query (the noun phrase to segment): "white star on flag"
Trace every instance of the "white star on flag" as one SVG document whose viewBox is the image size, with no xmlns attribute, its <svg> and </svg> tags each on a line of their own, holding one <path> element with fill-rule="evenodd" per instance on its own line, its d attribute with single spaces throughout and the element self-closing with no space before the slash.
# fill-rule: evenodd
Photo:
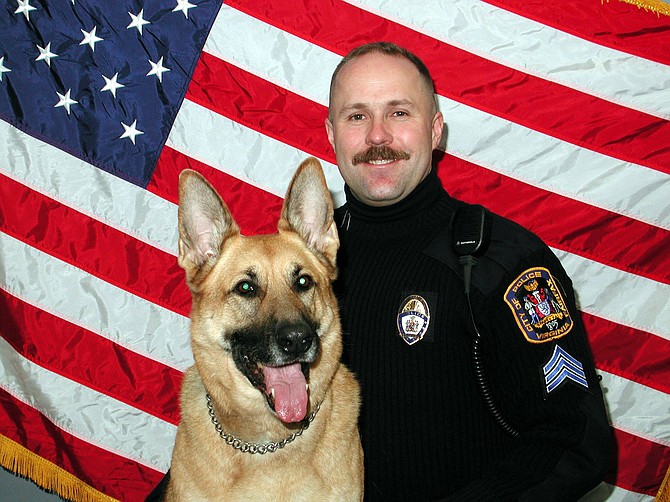
<svg viewBox="0 0 670 502">
<path fill-rule="evenodd" d="M 187 19 L 188 17 L 188 11 L 189 9 L 197 7 L 196 5 L 190 3 L 189 0 L 177 0 L 177 6 L 174 8 L 172 12 L 182 11 L 184 14 Z"/>
<path fill-rule="evenodd" d="M 131 14 L 133 13 L 128 12 L 132 20 L 130 24 L 129 24 L 126 29 L 135 28 L 139 31 L 140 35 L 142 35 L 142 27 L 145 25 L 151 24 L 150 22 L 143 19 L 143 8 L 137 15 Z"/>
<path fill-rule="evenodd" d="M 50 48 L 51 42 L 49 42 L 43 49 L 40 45 L 36 45 L 40 52 L 40 55 L 36 59 L 36 61 L 44 60 L 50 68 L 50 60 L 59 56 L 56 54 L 51 52 Z"/>
<path fill-rule="evenodd" d="M 108 78 L 102 74 L 102 76 L 106 83 L 104 87 L 100 91 L 110 91 L 116 99 L 116 90 L 125 87 L 125 86 L 117 81 L 118 77 L 118 71 L 112 78 Z"/>
<path fill-rule="evenodd" d="M 7 72 L 11 72 L 11 70 L 4 65 L 4 56 L 0 58 L 0 81 L 2 81 L 2 75 Z"/>
<path fill-rule="evenodd" d="M 136 124 L 137 120 L 134 120 L 132 124 L 129 126 L 122 122 L 121 124 L 124 128 L 125 132 L 118 138 L 120 139 L 125 138 L 129 138 L 134 145 L 136 136 L 144 134 L 144 132 L 136 129 Z"/>
<path fill-rule="evenodd" d="M 24 14 L 24 15 L 29 22 L 29 15 L 30 11 L 32 11 L 36 10 L 36 8 L 30 5 L 29 2 L 31 0 L 18 0 L 18 2 L 19 6 L 15 12 L 15 14 Z"/>
<path fill-rule="evenodd" d="M 70 109 L 71 105 L 79 103 L 70 97 L 71 90 L 69 88 L 65 94 L 61 94 L 57 92 L 56 93 L 59 97 L 59 102 L 53 107 L 64 107 L 69 115 L 70 113 Z"/>
<path fill-rule="evenodd" d="M 83 45 L 88 44 L 94 52 L 95 48 L 95 44 L 104 40 L 101 38 L 96 36 L 97 25 L 89 32 L 84 31 L 86 30 L 81 29 L 82 34 L 84 35 L 84 39 L 80 43 L 79 45 Z"/>
<path fill-rule="evenodd" d="M 155 75 L 158 77 L 158 81 L 162 83 L 162 73 L 170 71 L 170 69 L 163 66 L 163 57 L 162 57 L 155 63 L 149 60 L 149 62 L 153 68 L 148 72 L 146 76 Z"/>
</svg>

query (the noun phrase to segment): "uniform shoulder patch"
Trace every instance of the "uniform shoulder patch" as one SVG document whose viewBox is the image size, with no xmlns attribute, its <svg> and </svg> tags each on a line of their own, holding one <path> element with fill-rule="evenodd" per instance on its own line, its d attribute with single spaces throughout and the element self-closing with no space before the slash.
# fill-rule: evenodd
<svg viewBox="0 0 670 502">
<path fill-rule="evenodd" d="M 556 283 L 548 270 L 542 267 L 529 268 L 519 275 L 509 286 L 504 295 L 504 301 L 512 311 L 517 324 L 527 341 L 534 343 L 542 343 L 560 338 L 569 333 L 574 324 L 566 304 Z"/>
</svg>

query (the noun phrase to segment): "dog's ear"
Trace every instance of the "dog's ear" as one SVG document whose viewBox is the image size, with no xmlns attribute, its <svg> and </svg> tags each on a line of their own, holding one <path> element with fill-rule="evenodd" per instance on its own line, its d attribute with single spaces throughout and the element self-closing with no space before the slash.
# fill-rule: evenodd
<svg viewBox="0 0 670 502">
<path fill-rule="evenodd" d="M 179 252 L 178 263 L 185 270 L 188 282 L 193 283 L 197 276 L 205 274 L 210 270 L 218 258 L 224 240 L 240 231 L 229 210 L 219 195 L 203 176 L 195 171 L 186 169 L 180 173 L 179 180 L 179 205 L 178 209 L 179 243 Z"/>
<path fill-rule="evenodd" d="M 334 267 L 336 263 L 336 256 L 339 245 L 339 239 L 333 217 L 333 205 L 320 162 L 316 158 L 310 157 L 300 164 L 289 186 L 284 202 L 278 226 L 279 230 L 291 230 L 297 232 L 311 250 L 322 256 Z"/>
</svg>

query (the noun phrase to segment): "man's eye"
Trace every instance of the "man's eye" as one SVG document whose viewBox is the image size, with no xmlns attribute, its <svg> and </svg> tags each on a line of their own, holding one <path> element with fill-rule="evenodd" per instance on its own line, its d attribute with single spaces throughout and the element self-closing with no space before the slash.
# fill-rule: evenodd
<svg viewBox="0 0 670 502">
<path fill-rule="evenodd" d="M 358 113 L 357 113 L 350 116 L 350 119 L 354 121 L 359 121 L 364 119 L 365 118 L 364 114 Z"/>
<path fill-rule="evenodd" d="M 299 277 L 298 277 L 295 284 L 297 289 L 300 290 L 304 291 L 312 287 L 314 283 L 312 278 L 308 275 L 303 275 Z"/>
<path fill-rule="evenodd" d="M 239 282 L 236 286 L 235 289 L 237 293 L 243 296 L 250 296 L 256 293 L 256 288 L 254 284 L 249 281 L 244 280 Z"/>
<path fill-rule="evenodd" d="M 392 114 L 395 116 L 398 116 L 403 117 L 408 115 L 408 113 L 404 111 L 396 111 Z"/>
</svg>

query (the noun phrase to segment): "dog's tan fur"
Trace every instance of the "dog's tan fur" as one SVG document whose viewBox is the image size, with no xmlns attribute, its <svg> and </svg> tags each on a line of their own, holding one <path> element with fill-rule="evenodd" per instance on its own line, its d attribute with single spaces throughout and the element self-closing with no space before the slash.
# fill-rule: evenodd
<svg viewBox="0 0 670 502">
<path fill-rule="evenodd" d="M 179 260 L 192 293 L 191 336 L 195 365 L 186 371 L 181 392 L 181 421 L 177 433 L 166 500 L 196 501 L 205 500 L 361 500 L 363 476 L 362 452 L 358 433 L 359 387 L 353 376 L 340 362 L 342 346 L 338 310 L 331 284 L 336 275 L 335 257 L 339 243 L 332 215 L 332 203 L 320 165 L 316 159 L 307 159 L 298 169 L 287 192 L 276 235 L 242 236 L 225 203 L 203 177 L 194 171 L 185 171 L 180 175 L 179 197 Z M 225 432 L 250 443 L 280 441 L 299 429 L 299 424 L 284 424 L 270 407 L 262 391 L 252 385 L 233 360 L 232 332 L 257 326 L 269 319 L 293 320 L 302 317 L 317 319 L 320 349 L 315 361 L 310 364 L 308 414 L 320 403 L 320 409 L 306 431 L 282 449 L 261 455 L 241 452 L 225 442 L 216 431 L 208 413 L 205 394 L 210 393 L 217 418 Z M 307 291 L 295 291 L 295 273 L 310 275 L 315 286 Z M 252 276 L 259 292 L 251 297 L 239 294 L 238 285 Z"/>
</svg>

